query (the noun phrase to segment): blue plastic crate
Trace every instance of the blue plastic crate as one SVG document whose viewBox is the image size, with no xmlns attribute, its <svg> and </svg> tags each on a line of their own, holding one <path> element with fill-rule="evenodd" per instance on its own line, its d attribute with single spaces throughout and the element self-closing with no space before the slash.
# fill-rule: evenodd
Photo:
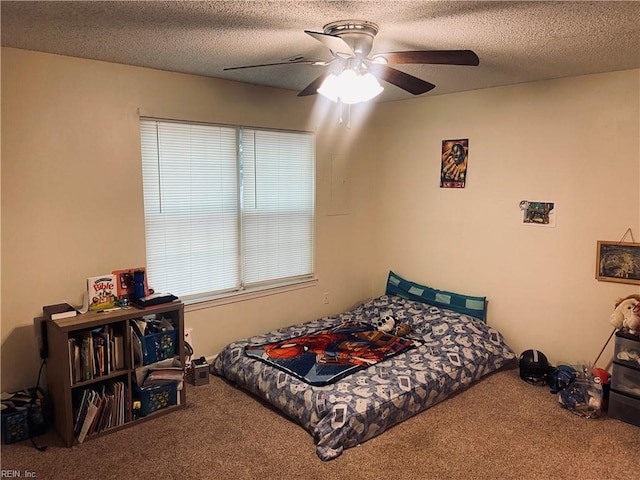
<svg viewBox="0 0 640 480">
<path fill-rule="evenodd" d="M 46 415 L 46 399 L 41 389 L 32 404 L 31 399 L 31 395 L 33 395 L 34 388 L 28 390 L 14 393 L 14 397 L 2 402 L 3 406 L 1 413 L 2 441 L 6 444 L 14 443 L 45 433 L 48 428 L 48 415 Z"/>
<path fill-rule="evenodd" d="M 177 404 L 177 382 L 167 382 L 159 383 L 144 387 L 138 388 L 138 398 L 141 403 L 140 416 L 143 417 L 148 415 L 163 408 Z"/>
<path fill-rule="evenodd" d="M 2 439 L 5 444 L 9 444 L 24 440 L 29 438 L 29 430 L 27 412 L 25 411 L 15 411 L 5 414 L 3 410 L 1 418 L 2 418 Z"/>
<path fill-rule="evenodd" d="M 143 365 L 148 365 L 166 359 L 171 358 L 175 355 L 176 345 L 176 338 L 177 330 L 173 329 L 153 334 L 145 335 L 142 339 L 143 361 Z"/>
</svg>

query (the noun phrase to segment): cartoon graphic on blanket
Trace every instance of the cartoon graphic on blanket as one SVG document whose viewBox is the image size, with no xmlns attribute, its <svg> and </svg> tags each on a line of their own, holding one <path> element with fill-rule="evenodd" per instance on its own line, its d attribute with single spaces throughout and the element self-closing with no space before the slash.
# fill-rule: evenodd
<svg viewBox="0 0 640 480">
<path fill-rule="evenodd" d="M 283 370 L 312 385 L 326 385 L 360 369 L 377 363 L 406 350 L 414 345 L 414 341 L 379 331 L 372 325 L 355 322 L 348 322 L 334 328 L 323 330 L 313 333 L 262 345 L 250 345 L 245 347 L 245 353 Z"/>
</svg>

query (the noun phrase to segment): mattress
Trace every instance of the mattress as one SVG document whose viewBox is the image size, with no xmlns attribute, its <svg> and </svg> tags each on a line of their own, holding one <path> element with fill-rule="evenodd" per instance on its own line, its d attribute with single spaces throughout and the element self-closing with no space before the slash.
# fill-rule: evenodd
<svg viewBox="0 0 640 480">
<path fill-rule="evenodd" d="M 368 301 L 346 312 L 285 328 L 231 343 L 222 350 L 212 365 L 212 372 L 269 403 L 306 429 L 313 437 L 318 457 L 325 461 L 339 457 L 344 450 L 361 444 L 408 418 L 446 399 L 455 392 L 465 388 L 514 359 L 515 355 L 498 331 L 477 318 L 440 307 L 392 295 L 384 295 Z M 403 337 L 413 341 L 413 347 L 374 364 L 359 369 L 328 384 L 314 385 L 278 366 L 248 355 L 245 350 L 269 343 L 283 341 L 348 324 L 372 325 L 390 312 L 397 323 L 407 323 L 413 331 Z"/>
</svg>

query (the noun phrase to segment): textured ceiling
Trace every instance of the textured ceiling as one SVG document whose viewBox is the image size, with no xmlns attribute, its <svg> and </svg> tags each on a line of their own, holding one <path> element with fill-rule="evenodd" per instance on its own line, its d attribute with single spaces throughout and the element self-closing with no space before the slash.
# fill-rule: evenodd
<svg viewBox="0 0 640 480">
<path fill-rule="evenodd" d="M 303 30 L 322 32 L 324 25 L 337 20 L 358 19 L 377 23 L 381 27 L 373 45 L 373 53 L 407 50 L 445 49 L 471 49 L 479 55 L 480 65 L 476 67 L 433 65 L 401 65 L 397 68 L 435 84 L 435 89 L 423 95 L 433 95 L 554 78 L 636 68 L 640 68 L 640 2 L 632 2 L 449 1 L 184 1 L 58 2 L 1 1 L 1 46 L 12 47 L 227 79 L 300 91 L 327 68 L 308 65 L 288 65 L 224 71 L 225 67 L 278 62 L 298 56 L 329 60 L 330 52 Z M 411 94 L 387 83 L 379 101 L 413 98 Z"/>
</svg>

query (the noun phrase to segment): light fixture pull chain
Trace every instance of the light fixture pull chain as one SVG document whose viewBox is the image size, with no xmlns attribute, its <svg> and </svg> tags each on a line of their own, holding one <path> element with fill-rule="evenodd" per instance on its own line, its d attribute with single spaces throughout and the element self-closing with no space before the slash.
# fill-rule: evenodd
<svg viewBox="0 0 640 480">
<path fill-rule="evenodd" d="M 341 100 L 339 99 L 338 98 L 339 116 L 339 124 L 341 125 L 343 122 L 342 114 L 343 110 L 343 104 Z"/>
<path fill-rule="evenodd" d="M 347 128 L 350 129 L 351 127 L 351 104 L 349 104 L 348 107 L 348 119 Z"/>
</svg>

